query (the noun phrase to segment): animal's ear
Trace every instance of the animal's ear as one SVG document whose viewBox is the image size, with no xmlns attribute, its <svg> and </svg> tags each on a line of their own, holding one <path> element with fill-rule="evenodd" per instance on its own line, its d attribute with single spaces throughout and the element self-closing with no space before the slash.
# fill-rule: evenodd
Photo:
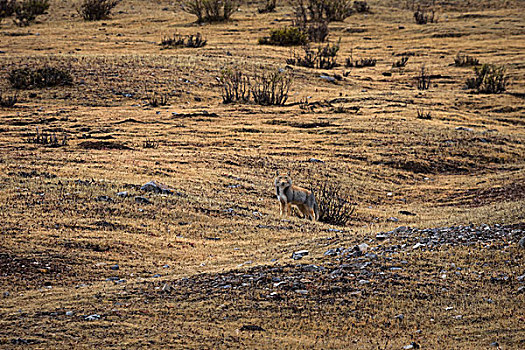
<svg viewBox="0 0 525 350">
<path fill-rule="evenodd" d="M 291 177 L 291 171 L 289 169 L 288 173 L 288 176 Z"/>
</svg>

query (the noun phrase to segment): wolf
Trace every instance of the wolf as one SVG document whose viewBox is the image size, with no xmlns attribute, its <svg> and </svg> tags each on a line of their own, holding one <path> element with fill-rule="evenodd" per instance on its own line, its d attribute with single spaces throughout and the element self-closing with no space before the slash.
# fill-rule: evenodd
<svg viewBox="0 0 525 350">
<path fill-rule="evenodd" d="M 274 181 L 277 198 L 280 204 L 280 215 L 291 215 L 291 205 L 295 205 L 304 216 L 304 218 L 307 218 L 312 221 L 317 221 L 319 218 L 319 212 L 318 205 L 315 199 L 315 197 L 312 191 L 294 185 L 289 173 L 287 176 L 280 175 L 278 171 Z"/>
</svg>

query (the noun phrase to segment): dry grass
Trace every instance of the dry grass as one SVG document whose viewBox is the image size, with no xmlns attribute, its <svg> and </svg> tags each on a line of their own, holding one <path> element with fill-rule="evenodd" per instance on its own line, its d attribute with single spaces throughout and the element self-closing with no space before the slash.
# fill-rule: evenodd
<svg viewBox="0 0 525 350">
<path fill-rule="evenodd" d="M 171 2 L 121 1 L 108 21 L 84 22 L 68 2 L 52 1 L 50 11 L 28 28 L 19 28 L 5 18 L 0 25 L 0 92 L 14 95 L 6 77 L 12 68 L 54 66 L 69 70 L 75 81 L 70 86 L 19 91 L 16 107 L 0 108 L 0 221 L 0 347 L 15 347 L 14 343 L 35 342 L 34 348 L 167 348 L 343 348 L 398 349 L 414 340 L 424 348 L 486 348 L 495 340 L 505 349 L 524 348 L 524 294 L 516 294 L 525 259 L 513 241 L 495 242 L 490 250 L 483 243 L 396 255 L 395 259 L 408 261 L 399 285 L 380 278 L 362 288 L 362 294 L 312 295 L 286 294 L 281 302 L 268 299 L 264 284 L 229 290 L 212 287 L 218 273 L 232 275 L 239 269 L 249 274 L 278 267 L 295 274 L 291 252 L 307 248 L 311 254 L 301 262 L 327 265 L 340 263 L 322 254 L 331 247 L 370 242 L 377 232 L 401 226 L 428 227 L 473 224 L 517 224 L 525 222 L 525 122 L 524 17 L 514 1 L 490 1 L 490 8 L 441 7 L 438 22 L 420 26 L 414 23 L 411 10 L 371 1 L 373 13 L 330 24 L 332 42 L 341 36 L 340 61 L 355 48 L 364 56 L 377 58 L 377 66 L 353 71 L 335 84 L 319 78 L 324 73 L 343 75 L 344 66 L 330 72 L 293 66 L 294 83 L 286 106 L 223 105 L 217 80 L 224 68 L 240 68 L 249 75 L 285 67 L 290 48 L 257 45 L 258 36 L 284 25 L 273 21 L 291 13 L 290 7 L 280 5 L 274 13 L 258 14 L 256 4 L 235 13 L 229 22 L 196 27 L 190 14 L 162 10 Z M 297 184 L 304 187 L 325 176 L 342 185 L 357 207 L 353 221 L 345 229 L 298 219 L 280 220 L 272 186 L 274 172 L 291 170 Z M 481 62 L 506 66 L 510 84 L 503 95 L 482 95 L 462 89 L 473 69 L 450 65 L 457 52 L 477 57 Z M 157 45 L 163 35 L 175 32 L 188 36 L 198 30 L 208 41 L 206 47 L 163 50 Z M 68 145 L 59 148 L 25 142 L 36 127 L 47 134 L 68 135 Z M 141 192 L 139 186 L 154 179 L 175 189 L 173 196 Z M 414 78 L 423 64 L 433 76 L 429 90 L 419 91 Z M 169 106 L 146 106 L 148 91 L 169 96 Z M 438 276 L 453 263 L 477 275 L 466 273 L 443 280 Z M 303 273 L 311 291 L 331 277 Z M 391 70 L 392 62 L 408 54 L 411 60 L 402 70 Z M 245 324 L 257 324 L 266 330 L 261 332 L 238 331 Z M 345 32 L 355 18 L 365 33 Z M 432 120 L 416 119 L 416 109 L 432 112 Z M 490 276 L 510 275 L 508 283 L 492 283 Z M 136 203 L 134 196 L 146 196 L 153 204 Z M 86 321 L 82 315 L 101 314 L 101 320 Z M 147 140 L 156 140 L 157 148 L 142 147 Z M 302 110 L 298 102 L 307 99 L 311 108 Z M 120 283 L 105 280 L 116 276 L 127 281 Z M 103 146 L 86 149 L 85 142 Z M 348 113 L 333 113 L 336 105 Z M 128 198 L 115 195 L 128 190 Z M 400 215 L 402 209 L 417 216 Z"/>
</svg>

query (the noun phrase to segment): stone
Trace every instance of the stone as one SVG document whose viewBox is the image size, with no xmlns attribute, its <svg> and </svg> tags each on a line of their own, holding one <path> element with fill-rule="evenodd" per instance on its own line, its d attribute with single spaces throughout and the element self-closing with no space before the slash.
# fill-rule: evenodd
<svg viewBox="0 0 525 350">
<path fill-rule="evenodd" d="M 142 196 L 136 196 L 135 198 L 135 202 L 141 204 L 151 204 L 152 202 L 148 199 Z"/>
<path fill-rule="evenodd" d="M 155 182 L 156 181 L 152 181 L 148 182 L 142 186 L 141 185 L 141 190 L 148 192 L 151 192 L 165 194 L 173 194 L 174 190 L 170 188 L 163 184 Z"/>
<path fill-rule="evenodd" d="M 518 244 L 520 248 L 525 249 L 525 236 L 522 238 L 521 238 Z"/>
<path fill-rule="evenodd" d="M 89 315 L 84 317 L 84 319 L 88 321 L 93 321 L 98 320 L 102 317 L 98 314 L 92 314 L 94 315 Z"/>
<path fill-rule="evenodd" d="M 334 82 L 337 80 L 333 77 L 324 75 L 321 75 L 320 78 L 329 82 Z"/>
<path fill-rule="evenodd" d="M 128 197 L 128 192 L 126 191 L 121 191 L 123 192 L 118 192 L 117 195 L 118 197 L 122 197 L 124 198 Z"/>
<path fill-rule="evenodd" d="M 117 264 L 110 266 L 110 269 L 113 270 L 119 270 L 119 265 Z"/>
<path fill-rule="evenodd" d="M 307 250 L 299 250 L 301 251 L 297 251 L 292 254 L 292 259 L 297 260 L 301 259 L 305 256 L 309 254 L 309 251 Z"/>
<path fill-rule="evenodd" d="M 257 325 L 243 325 L 240 329 L 240 331 L 264 331 L 266 330 Z"/>
<path fill-rule="evenodd" d="M 358 245 L 358 248 L 360 252 L 365 253 L 368 251 L 369 247 L 369 245 L 365 243 L 361 243 L 363 244 Z"/>
</svg>

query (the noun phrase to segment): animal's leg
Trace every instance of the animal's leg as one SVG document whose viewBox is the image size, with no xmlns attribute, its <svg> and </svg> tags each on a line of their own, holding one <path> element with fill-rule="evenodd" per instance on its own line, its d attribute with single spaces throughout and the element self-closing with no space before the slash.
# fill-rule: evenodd
<svg viewBox="0 0 525 350">
<path fill-rule="evenodd" d="M 286 211 L 285 204 L 285 203 L 281 201 L 279 201 L 280 205 L 280 216 L 286 215 L 285 214 L 285 209 Z"/>
</svg>

